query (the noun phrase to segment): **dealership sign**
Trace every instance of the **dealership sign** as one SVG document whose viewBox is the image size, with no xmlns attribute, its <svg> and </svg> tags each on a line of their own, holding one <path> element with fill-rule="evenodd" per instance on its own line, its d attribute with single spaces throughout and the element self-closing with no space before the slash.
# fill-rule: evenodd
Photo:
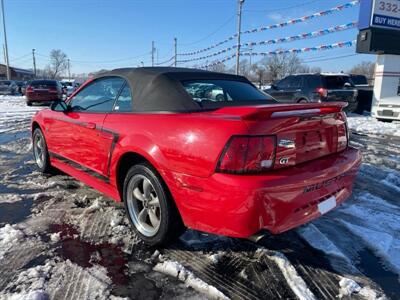
<svg viewBox="0 0 400 300">
<path fill-rule="evenodd" d="M 359 28 L 364 29 L 370 27 L 375 27 L 387 29 L 391 29 L 400 30 L 400 0 L 361 0 L 359 27 Z"/>
</svg>

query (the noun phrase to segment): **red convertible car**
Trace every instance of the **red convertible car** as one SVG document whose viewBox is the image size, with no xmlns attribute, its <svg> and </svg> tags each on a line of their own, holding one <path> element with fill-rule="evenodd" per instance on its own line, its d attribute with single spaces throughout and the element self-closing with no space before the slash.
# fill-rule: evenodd
<svg viewBox="0 0 400 300">
<path fill-rule="evenodd" d="M 249 237 L 266 230 L 276 234 L 289 230 L 319 217 L 344 201 L 350 194 L 361 159 L 359 151 L 348 146 L 348 133 L 343 103 L 278 104 L 269 96 L 258 90 L 244 77 L 183 68 L 128 68 L 111 71 L 88 81 L 67 100 L 54 102 L 50 108 L 37 112 L 32 121 L 33 152 L 38 168 L 46 173 L 53 167 L 60 169 L 118 201 L 123 201 L 127 214 L 138 236 L 151 245 L 165 243 L 180 234 L 185 226 L 196 230 L 234 237 Z"/>
</svg>

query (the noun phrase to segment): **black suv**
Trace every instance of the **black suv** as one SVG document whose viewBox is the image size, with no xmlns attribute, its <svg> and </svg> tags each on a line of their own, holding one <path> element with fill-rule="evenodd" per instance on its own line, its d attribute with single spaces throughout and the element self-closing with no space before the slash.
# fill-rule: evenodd
<svg viewBox="0 0 400 300">
<path fill-rule="evenodd" d="M 348 105 L 344 111 L 351 112 L 357 110 L 357 96 L 358 92 L 349 75 L 341 74 L 317 73 L 319 74 L 300 74 L 288 76 L 281 80 L 264 91 L 274 97 L 278 102 L 289 103 L 314 102 L 328 102 L 337 101 L 348 102 Z"/>
</svg>

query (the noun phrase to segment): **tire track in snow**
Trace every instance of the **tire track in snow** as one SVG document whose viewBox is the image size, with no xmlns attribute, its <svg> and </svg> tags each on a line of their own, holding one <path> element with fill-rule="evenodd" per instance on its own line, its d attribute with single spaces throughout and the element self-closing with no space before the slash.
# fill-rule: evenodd
<svg viewBox="0 0 400 300">
<path fill-rule="evenodd" d="M 197 252 L 193 252 L 184 250 L 167 250 L 166 256 L 185 265 L 195 273 L 199 278 L 212 285 L 225 294 L 233 299 L 258 299 L 262 298 L 277 299 L 293 299 L 295 296 L 288 285 L 282 283 L 286 281 L 279 269 L 274 262 L 268 260 L 262 261 L 253 254 L 250 258 L 238 252 L 230 252 L 223 257 L 220 261 L 215 264 L 206 263 L 207 258 Z M 244 253 L 249 253 L 245 250 Z"/>
<path fill-rule="evenodd" d="M 259 299 L 257 294 L 251 289 L 241 284 L 232 281 L 229 277 L 220 275 L 220 274 L 208 266 L 204 261 L 199 259 L 194 255 L 189 254 L 184 251 L 175 251 L 173 252 L 168 252 L 168 256 L 169 256 L 174 260 L 179 262 L 189 269 L 194 271 L 195 275 L 209 284 L 216 287 L 219 290 L 233 299 Z M 181 262 L 183 258 L 184 262 Z"/>
</svg>

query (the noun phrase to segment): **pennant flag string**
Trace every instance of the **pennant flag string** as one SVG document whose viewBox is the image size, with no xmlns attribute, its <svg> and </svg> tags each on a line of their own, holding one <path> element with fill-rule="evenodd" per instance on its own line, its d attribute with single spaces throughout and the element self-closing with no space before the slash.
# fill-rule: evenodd
<svg viewBox="0 0 400 300">
<path fill-rule="evenodd" d="M 356 27 L 358 23 L 356 22 L 350 22 L 350 23 L 339 25 L 325 29 L 315 31 L 307 33 L 304 33 L 288 37 L 266 40 L 267 41 L 251 42 L 247 42 L 240 45 L 242 47 L 249 47 L 265 45 L 275 44 L 295 41 L 317 37 L 337 32 L 351 29 Z M 206 59 L 223 54 L 228 53 L 233 50 L 237 48 L 237 45 L 223 49 L 205 56 L 194 58 L 189 59 L 179 60 L 180 63 L 203 60 Z"/>
<path fill-rule="evenodd" d="M 323 11 L 317 12 L 313 14 L 275 24 L 252 29 L 241 32 L 243 34 L 247 34 L 261 32 L 272 29 L 285 27 L 287 26 L 305 22 L 316 18 L 329 15 L 336 12 L 339 12 L 345 9 L 357 6 L 360 2 L 360 0 L 356 0 L 349 2 L 342 5 L 336 6 L 330 9 Z M 237 37 L 237 33 L 223 40 L 210 46 L 196 51 L 177 54 L 183 56 L 190 56 L 198 54 L 204 52 L 208 51 L 221 45 L 233 40 Z"/>
<path fill-rule="evenodd" d="M 336 48 L 341 48 L 354 46 L 356 44 L 356 40 L 352 40 L 354 41 L 339 42 L 331 44 L 317 45 L 319 46 L 301 48 L 295 49 L 285 49 L 266 52 L 246 52 L 240 53 L 240 56 L 261 56 L 265 57 L 270 56 L 282 54 L 289 54 L 294 53 L 298 54 L 302 53 L 318 51 L 335 49 Z M 199 66 L 199 68 L 203 69 L 223 63 L 232 59 L 236 56 L 236 54 L 232 54 L 220 60 L 214 62 L 210 64 Z"/>
</svg>

